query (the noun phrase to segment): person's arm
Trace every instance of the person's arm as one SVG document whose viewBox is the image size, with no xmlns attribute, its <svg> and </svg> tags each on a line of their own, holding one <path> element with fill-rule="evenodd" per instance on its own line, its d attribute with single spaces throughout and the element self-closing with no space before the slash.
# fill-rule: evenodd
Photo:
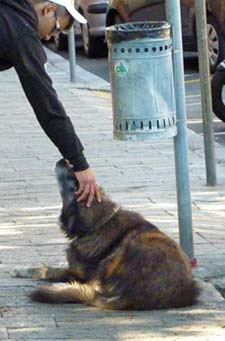
<svg viewBox="0 0 225 341">
<path fill-rule="evenodd" d="M 83 147 L 78 137 L 75 133 L 73 126 L 70 119 L 66 114 L 64 109 L 52 85 L 52 82 L 45 70 L 44 64 L 46 60 L 45 54 L 41 44 L 38 39 L 38 38 L 30 34 L 27 42 L 27 36 L 26 34 L 24 41 L 19 41 L 16 47 L 18 51 L 15 57 L 14 65 L 25 93 L 31 105 L 42 128 L 48 136 L 57 147 L 65 159 L 68 159 L 73 166 L 75 171 L 80 171 L 88 168 L 88 164 L 83 154 Z"/>
<path fill-rule="evenodd" d="M 77 194 L 80 200 L 86 200 L 89 207 L 95 195 L 98 201 L 100 201 L 100 196 L 97 184 L 93 172 L 91 171 L 83 153 L 83 147 L 78 137 L 75 133 L 73 126 L 70 119 L 66 114 L 64 109 L 52 85 L 52 81 L 45 71 L 44 65 L 46 58 L 43 48 L 37 36 L 27 31 L 24 39 L 19 39 L 16 45 L 16 50 L 14 53 L 14 65 L 25 93 L 32 107 L 41 126 L 47 135 L 57 147 L 64 158 L 68 160 L 73 167 L 74 171 L 79 183 L 79 190 Z"/>
</svg>

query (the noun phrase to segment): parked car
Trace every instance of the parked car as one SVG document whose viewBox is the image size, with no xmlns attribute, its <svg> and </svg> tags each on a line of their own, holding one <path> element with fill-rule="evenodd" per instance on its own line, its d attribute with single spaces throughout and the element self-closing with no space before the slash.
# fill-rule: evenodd
<svg viewBox="0 0 225 341">
<path fill-rule="evenodd" d="M 225 59 L 217 68 L 217 69 L 214 75 L 213 75 L 211 83 L 212 87 L 212 102 L 214 114 L 221 120 L 225 123 Z"/>
<path fill-rule="evenodd" d="M 78 23 L 75 24 L 75 28 L 76 42 L 81 46 L 80 42 L 82 39 L 82 43 L 86 55 L 91 58 L 96 57 L 103 55 L 103 51 L 107 51 L 105 41 L 105 31 L 106 13 L 108 4 L 108 0 L 75 0 L 75 8 L 87 19 L 87 24 L 81 25 Z M 54 35 L 54 39 L 57 50 L 62 50 L 67 49 L 68 45 L 68 32 L 59 32 Z"/>
<path fill-rule="evenodd" d="M 81 25 L 82 36 L 84 49 L 85 53 L 88 57 L 96 57 L 102 54 L 103 50 L 106 50 L 105 41 L 105 31 L 106 13 L 108 4 L 108 0 L 75 0 L 75 6 L 78 11 L 86 18 L 88 24 Z"/>
<path fill-rule="evenodd" d="M 56 32 L 53 37 L 54 42 L 57 49 L 57 50 L 61 51 L 62 50 L 66 50 L 68 47 L 68 31 L 63 31 L 61 32 Z M 76 46 L 80 47 L 83 46 L 82 42 L 82 35 L 80 23 L 76 22 L 74 28 L 75 28 Z"/>
<path fill-rule="evenodd" d="M 155 21 L 166 20 L 165 0 L 109 0 L 109 4 L 106 17 L 106 26 L 110 26 L 115 24 L 138 21 Z M 225 0 L 206 0 L 207 13 L 208 35 L 210 66 L 212 73 L 216 70 L 217 65 L 225 58 Z M 197 51 L 196 23 L 195 18 L 195 9 L 193 0 L 181 0 L 182 31 L 183 33 L 183 45 L 184 51 Z"/>
</svg>

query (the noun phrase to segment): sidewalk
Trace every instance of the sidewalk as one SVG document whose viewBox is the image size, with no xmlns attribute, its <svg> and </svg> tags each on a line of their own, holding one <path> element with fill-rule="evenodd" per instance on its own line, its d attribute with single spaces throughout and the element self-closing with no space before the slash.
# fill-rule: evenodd
<svg viewBox="0 0 225 341">
<path fill-rule="evenodd" d="M 225 340 L 225 301 L 213 285 L 225 289 L 225 223 L 224 219 L 225 197 L 225 161 L 224 148 L 216 144 L 218 185 L 213 188 L 205 186 L 205 163 L 202 137 L 188 130 L 190 176 L 191 183 L 195 253 L 199 266 L 194 270 L 204 288 L 198 305 L 189 308 L 166 311 L 134 312 L 120 312 L 102 311 L 82 305 L 45 305 L 31 302 L 26 295 L 38 282 L 30 280 L 13 278 L 14 270 L 22 266 L 41 266 L 43 263 L 54 266 L 65 264 L 65 253 L 66 241 L 56 224 L 61 205 L 59 194 L 54 174 L 54 164 L 61 156 L 42 131 L 25 97 L 13 69 L 0 74 L 1 85 L 0 92 L 1 103 L 0 108 L 0 150 L 1 154 L 0 173 L 0 340 L 59 340 L 172 340 Z M 97 176 L 98 181 L 113 198 L 127 208 L 135 210 L 141 213 L 173 238 L 179 239 L 178 229 L 176 195 L 173 141 L 167 140 L 160 142 L 121 142 L 112 139 L 112 111 L 109 96 L 95 91 L 99 89 L 108 90 L 110 85 L 78 67 L 77 72 L 78 83 L 72 86 L 69 82 L 68 62 L 48 50 L 48 61 L 47 68 L 62 101 L 85 147 L 86 155 Z"/>
</svg>

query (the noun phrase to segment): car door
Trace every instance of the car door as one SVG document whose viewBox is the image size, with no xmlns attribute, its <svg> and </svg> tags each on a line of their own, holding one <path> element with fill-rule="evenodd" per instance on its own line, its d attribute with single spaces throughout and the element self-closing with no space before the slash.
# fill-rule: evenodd
<svg viewBox="0 0 225 341">
<path fill-rule="evenodd" d="M 181 5 L 181 16 L 182 28 L 183 42 L 183 46 L 184 50 L 188 51 L 189 50 L 191 51 L 196 50 L 197 46 L 196 35 L 195 30 L 194 11 L 194 7 L 192 7 L 185 5 Z"/>
<path fill-rule="evenodd" d="M 157 21 L 166 20 L 166 11 L 165 0 L 140 0 L 136 2 L 139 6 L 135 6 L 135 2 L 134 0 L 130 8 L 130 16 L 132 21 L 146 21 L 150 20 L 153 21 Z M 188 45 L 193 42 L 194 28 L 193 21 L 193 17 L 194 13 L 193 8 L 187 5 L 187 0 L 184 5 L 182 0 L 181 1 L 181 13 L 182 31 L 184 38 L 185 36 L 185 41 Z"/>
<path fill-rule="evenodd" d="M 147 20 L 154 21 L 166 20 L 165 1 L 163 0 L 141 0 L 139 1 L 134 1 L 130 4 L 128 0 L 127 4 L 129 8 L 129 12 L 131 20 L 132 21 L 149 21 Z"/>
</svg>

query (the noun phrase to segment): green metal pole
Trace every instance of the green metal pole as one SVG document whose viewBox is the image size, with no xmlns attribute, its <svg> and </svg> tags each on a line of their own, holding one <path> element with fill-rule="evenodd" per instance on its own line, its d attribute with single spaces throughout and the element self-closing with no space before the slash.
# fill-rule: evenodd
<svg viewBox="0 0 225 341">
<path fill-rule="evenodd" d="M 171 0 L 166 1 L 167 19 L 172 28 L 173 50 L 174 74 L 177 121 L 177 135 L 174 139 L 175 160 L 176 172 L 177 199 L 178 207 L 179 230 L 180 240 L 180 244 L 189 257 L 190 260 L 194 266 L 195 264 L 193 244 L 192 218 L 191 200 L 189 178 L 188 156 L 187 135 L 186 112 L 185 97 L 184 70 L 181 23 L 180 0 Z"/>
<path fill-rule="evenodd" d="M 206 168 L 207 186 L 215 186 L 217 182 L 216 175 L 216 169 L 214 143 L 214 138 L 212 120 L 212 96 L 211 92 L 210 71 L 209 65 L 208 46 L 207 22 L 206 17 L 206 9 L 205 0 L 196 0 L 195 3 L 196 20 L 197 30 L 198 45 L 199 65 L 201 88 L 202 112 L 203 123 L 204 137 L 205 159 L 206 164 Z"/>
</svg>

